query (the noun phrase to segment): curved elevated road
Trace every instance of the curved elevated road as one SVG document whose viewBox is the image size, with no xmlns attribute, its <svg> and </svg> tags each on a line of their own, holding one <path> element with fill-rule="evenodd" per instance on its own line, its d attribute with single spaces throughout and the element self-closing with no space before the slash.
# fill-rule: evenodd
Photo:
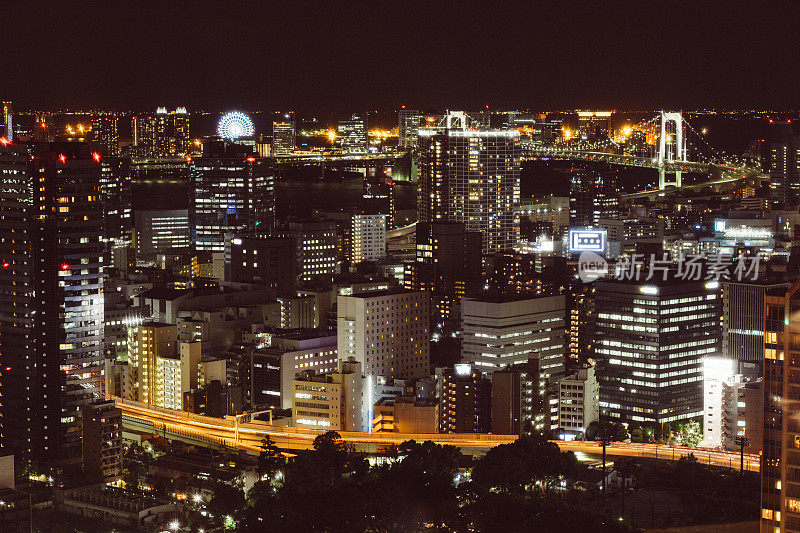
<svg viewBox="0 0 800 533">
<path fill-rule="evenodd" d="M 253 453 L 260 451 L 260 444 L 265 435 L 270 435 L 278 447 L 287 450 L 303 450 L 312 448 L 313 440 L 323 431 L 271 425 L 261 421 L 238 424 L 232 416 L 222 419 L 204 416 L 113 398 L 123 414 L 123 424 L 126 428 L 155 433 L 176 439 L 205 444 L 238 448 Z M 439 444 L 456 446 L 468 454 L 481 455 L 494 446 L 514 442 L 517 437 L 513 435 L 469 434 L 420 434 L 339 432 L 344 440 L 352 444 L 360 451 L 375 452 L 411 439 L 419 441 L 430 440 Z M 667 460 L 678 460 L 683 454 L 694 453 L 700 462 L 720 466 L 738 468 L 740 455 L 732 452 L 710 449 L 649 444 L 613 443 L 607 446 L 607 454 L 615 456 L 644 457 Z M 596 441 L 555 441 L 562 450 L 594 455 L 601 453 L 601 448 Z M 746 454 L 745 466 L 748 470 L 759 471 L 759 456 Z"/>
</svg>

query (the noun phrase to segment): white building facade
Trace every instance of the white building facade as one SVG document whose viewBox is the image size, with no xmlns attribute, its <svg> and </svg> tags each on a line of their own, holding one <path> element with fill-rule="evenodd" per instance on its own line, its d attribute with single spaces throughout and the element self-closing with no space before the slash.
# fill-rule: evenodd
<svg viewBox="0 0 800 533">
<path fill-rule="evenodd" d="M 380 214 L 367 215 L 363 214 L 355 214 L 352 219 L 352 263 L 354 264 L 365 261 L 376 261 L 386 257 L 386 215 Z"/>
<path fill-rule="evenodd" d="M 337 296 L 337 340 L 339 357 L 343 360 L 352 357 L 363 365 L 365 374 L 403 379 L 428 377 L 429 372 L 430 326 L 429 293 L 425 291 L 388 290 Z"/>
<path fill-rule="evenodd" d="M 585 368 L 579 369 L 577 373 L 559 380 L 559 420 L 558 427 L 560 437 L 565 439 L 578 438 L 583 438 L 586 430 L 591 423 L 599 420 L 599 385 L 595 375 L 595 366 L 589 366 Z"/>
</svg>

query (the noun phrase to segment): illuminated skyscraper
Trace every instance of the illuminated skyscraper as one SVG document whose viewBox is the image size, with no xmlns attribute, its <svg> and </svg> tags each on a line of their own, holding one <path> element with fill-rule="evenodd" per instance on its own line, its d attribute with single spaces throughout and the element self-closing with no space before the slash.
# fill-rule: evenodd
<svg viewBox="0 0 800 533">
<path fill-rule="evenodd" d="M 366 118 L 360 115 L 354 114 L 348 118 L 339 122 L 337 127 L 338 139 L 342 153 L 347 154 L 364 154 L 368 151 Z"/>
<path fill-rule="evenodd" d="M 800 195 L 800 136 L 794 134 L 792 124 L 788 123 L 771 124 L 769 150 L 765 163 L 770 177 L 771 191 L 773 200 L 783 205 L 789 205 L 795 203 Z"/>
<path fill-rule="evenodd" d="M 140 259 L 149 258 L 156 254 L 171 252 L 183 252 L 188 251 L 190 243 L 190 227 L 188 210 L 182 209 L 175 210 L 137 210 L 135 214 L 134 241 L 137 257 Z"/>
<path fill-rule="evenodd" d="M 3 126 L 2 135 L 6 137 L 9 142 L 14 140 L 12 109 L 12 101 L 3 101 L 2 104 L 2 121 L 1 125 Z"/>
<path fill-rule="evenodd" d="M 569 200 L 570 208 L 569 219 L 572 226 L 588 226 L 597 225 L 600 219 L 617 218 L 619 206 L 618 174 L 616 170 L 597 170 L 578 168 L 569 170 L 570 196 Z"/>
<path fill-rule="evenodd" d="M 763 372 L 764 380 L 763 443 L 761 461 L 761 532 L 800 532 L 800 481 L 796 473 L 800 468 L 800 425 L 797 418 L 800 383 L 800 346 L 796 340 L 800 331 L 800 282 L 796 282 L 788 289 L 775 289 L 767 293 L 765 298 L 764 347 Z"/>
<path fill-rule="evenodd" d="M 659 278 L 646 282 L 596 281 L 594 351 L 598 366 L 602 411 L 617 421 L 656 424 L 688 419 L 703 414 L 703 388 L 702 359 L 720 351 L 720 313 L 719 282 L 672 280 L 665 281 Z"/>
<path fill-rule="evenodd" d="M 0 378 L 0 419 L 1 423 L 0 451 L 44 462 L 81 457 L 81 407 L 101 398 L 104 304 L 101 229 L 102 206 L 99 180 L 100 166 L 85 144 L 71 143 L 34 145 L 32 155 L 26 151 L 15 152 L 12 146 L 0 147 L 0 290 L 0 358 L 3 362 Z"/>
<path fill-rule="evenodd" d="M 398 130 L 399 134 L 398 141 L 398 149 L 402 151 L 407 151 L 415 148 L 418 144 L 418 134 L 422 121 L 422 113 L 417 110 L 411 110 L 403 108 L 398 112 Z"/>
<path fill-rule="evenodd" d="M 386 256 L 386 215 L 378 214 L 371 215 L 361 214 L 355 214 L 352 218 L 352 257 L 351 261 L 355 264 L 364 261 L 376 261 Z"/>
<path fill-rule="evenodd" d="M 167 156 L 184 155 L 189 151 L 190 137 L 190 133 L 189 129 L 190 121 L 189 114 L 185 107 L 178 107 L 175 111 L 169 112 L 163 106 L 157 109 L 153 124 L 153 132 L 155 155 L 162 157 Z"/>
<path fill-rule="evenodd" d="M 337 306 L 338 326 L 338 354 L 341 360 L 352 357 L 363 365 L 365 374 L 404 379 L 421 378 L 429 376 L 430 352 L 429 311 L 429 294 L 424 291 L 389 290 L 338 296 Z"/>
<path fill-rule="evenodd" d="M 273 119 L 273 156 L 289 156 L 293 154 L 295 149 L 295 125 L 293 112 L 276 113 Z"/>
<path fill-rule="evenodd" d="M 403 280 L 405 289 L 431 291 L 431 314 L 434 331 L 440 333 L 445 330 L 454 331 L 460 329 L 461 325 L 460 303 L 463 296 L 471 294 L 480 287 L 482 269 L 481 254 L 481 234 L 477 232 L 467 232 L 464 223 L 448 222 L 435 222 L 431 223 L 416 223 L 416 261 L 406 263 Z"/>
<path fill-rule="evenodd" d="M 134 151 L 136 155 L 145 157 L 155 155 L 155 121 L 152 115 L 144 114 L 133 116 L 131 125 L 132 129 L 132 141 Z"/>
<path fill-rule="evenodd" d="M 468 117 L 461 112 L 445 116 L 439 127 L 419 129 L 421 158 L 418 193 L 418 215 L 421 222 L 447 221 L 465 223 L 467 231 L 480 231 L 483 236 L 483 253 L 490 253 L 513 248 L 519 239 L 520 167 L 521 161 L 519 134 L 513 130 L 475 130 L 470 128 Z"/>
<path fill-rule="evenodd" d="M 91 142 L 94 149 L 104 156 L 115 156 L 119 154 L 118 116 L 114 113 L 94 113 L 91 119 L 92 123 Z"/>
<path fill-rule="evenodd" d="M 604 139 L 610 139 L 613 134 L 613 111 L 578 111 L 579 125 L 579 131 L 581 135 L 585 135 L 589 141 Z"/>
<path fill-rule="evenodd" d="M 301 222 L 289 222 L 286 227 L 278 229 L 275 236 L 294 239 L 296 246 L 297 271 L 301 280 L 308 281 L 316 278 L 329 279 L 339 272 L 338 249 L 338 240 L 335 221 L 303 221 Z"/>
<path fill-rule="evenodd" d="M 192 222 L 192 239 L 197 251 L 223 252 L 225 248 L 225 234 L 241 235 L 246 233 L 267 234 L 273 230 L 275 217 L 274 167 L 268 161 L 251 156 L 227 157 L 208 157 L 196 158 L 191 161 L 189 169 L 193 195 L 190 211 Z"/>
<path fill-rule="evenodd" d="M 131 173 L 130 162 L 129 158 L 109 157 L 103 157 L 96 153 L 92 156 L 100 162 L 101 168 L 100 184 L 103 200 L 103 240 L 107 243 L 109 248 L 118 242 L 130 240 L 133 224 L 131 206 Z"/>
</svg>

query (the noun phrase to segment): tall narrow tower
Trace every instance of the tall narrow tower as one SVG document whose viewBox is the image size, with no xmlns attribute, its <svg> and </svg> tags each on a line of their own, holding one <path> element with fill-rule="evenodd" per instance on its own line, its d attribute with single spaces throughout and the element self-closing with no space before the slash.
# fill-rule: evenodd
<svg viewBox="0 0 800 533">
<path fill-rule="evenodd" d="M 12 101 L 2 101 L 2 120 L 2 124 L 4 128 L 3 134 L 9 142 L 14 140 L 12 109 Z"/>
<path fill-rule="evenodd" d="M 0 148 L 0 319 L 0 423 L 0 453 L 13 453 L 21 458 L 47 463 L 81 456 L 81 408 L 101 397 L 104 316 L 101 227 L 100 163 L 92 157 L 87 145 L 75 143 L 38 143 L 32 150 L 12 144 Z"/>
</svg>

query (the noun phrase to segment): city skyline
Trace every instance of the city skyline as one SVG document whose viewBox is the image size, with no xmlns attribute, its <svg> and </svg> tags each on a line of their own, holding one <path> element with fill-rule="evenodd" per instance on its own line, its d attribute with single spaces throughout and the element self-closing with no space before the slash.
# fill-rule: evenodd
<svg viewBox="0 0 800 533">
<path fill-rule="evenodd" d="M 761 4 L 532 3 L 243 3 L 19 4 L 1 8 L 0 95 L 0 530 L 15 532 L 396 531 L 625 533 L 680 530 L 800 533 L 800 104 L 795 94 L 800 72 L 794 37 L 800 1 Z"/>
</svg>

